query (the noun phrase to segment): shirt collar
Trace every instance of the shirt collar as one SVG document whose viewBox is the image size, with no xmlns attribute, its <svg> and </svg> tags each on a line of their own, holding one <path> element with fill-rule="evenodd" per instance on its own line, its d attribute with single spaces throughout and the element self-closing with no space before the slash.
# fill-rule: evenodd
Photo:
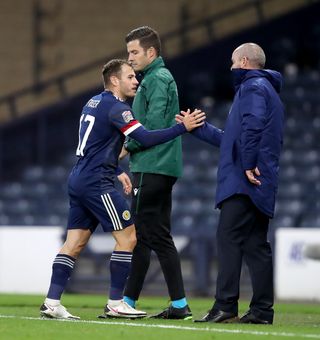
<svg viewBox="0 0 320 340">
<path fill-rule="evenodd" d="M 165 65 L 162 57 L 160 56 L 155 59 L 148 65 L 142 70 L 143 75 L 144 75 L 150 72 L 155 69 L 160 67 L 164 67 Z"/>
</svg>

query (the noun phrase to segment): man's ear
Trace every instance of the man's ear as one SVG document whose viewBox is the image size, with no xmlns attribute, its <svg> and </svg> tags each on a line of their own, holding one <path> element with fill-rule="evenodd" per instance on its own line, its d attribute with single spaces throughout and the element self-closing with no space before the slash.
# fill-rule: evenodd
<svg viewBox="0 0 320 340">
<path fill-rule="evenodd" d="M 245 68 L 247 67 L 249 63 L 249 59 L 247 57 L 243 56 L 241 59 L 241 68 Z"/>
<path fill-rule="evenodd" d="M 111 76 L 110 78 L 110 82 L 113 86 L 117 87 L 119 84 L 119 79 L 115 76 Z"/>
<path fill-rule="evenodd" d="M 147 49 L 147 57 L 150 59 L 154 58 L 155 56 L 156 58 L 156 51 L 154 47 L 151 47 Z"/>
</svg>

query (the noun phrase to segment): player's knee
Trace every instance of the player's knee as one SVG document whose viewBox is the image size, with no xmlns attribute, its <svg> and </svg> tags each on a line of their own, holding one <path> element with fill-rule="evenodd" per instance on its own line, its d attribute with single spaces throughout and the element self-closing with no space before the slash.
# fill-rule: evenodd
<svg viewBox="0 0 320 340">
<path fill-rule="evenodd" d="M 81 252 L 84 247 L 86 243 L 82 242 L 70 243 L 66 242 L 63 246 L 60 252 L 64 254 L 68 255 L 72 257 L 77 258 Z"/>
<path fill-rule="evenodd" d="M 133 233 L 122 239 L 117 241 L 118 244 L 118 248 L 125 251 L 129 251 L 132 252 L 137 242 L 135 233 Z"/>
<path fill-rule="evenodd" d="M 135 232 L 134 234 L 130 236 L 130 245 L 132 249 L 132 251 L 135 247 L 137 243 L 137 240 Z"/>
<path fill-rule="evenodd" d="M 129 236 L 126 240 L 126 246 L 130 251 L 134 251 L 133 250 L 136 245 L 137 241 L 135 233 L 130 234 Z"/>
</svg>

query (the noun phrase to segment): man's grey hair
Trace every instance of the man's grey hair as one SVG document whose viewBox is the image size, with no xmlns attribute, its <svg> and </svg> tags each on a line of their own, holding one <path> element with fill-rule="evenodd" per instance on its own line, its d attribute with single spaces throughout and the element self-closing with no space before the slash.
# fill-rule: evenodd
<svg viewBox="0 0 320 340">
<path fill-rule="evenodd" d="M 249 61 L 250 65 L 259 69 L 263 69 L 265 65 L 266 61 L 266 59 L 265 54 L 263 50 L 258 44 L 252 43 L 245 43 L 237 47 L 234 51 L 240 59 L 244 57 L 246 57 Z"/>
</svg>

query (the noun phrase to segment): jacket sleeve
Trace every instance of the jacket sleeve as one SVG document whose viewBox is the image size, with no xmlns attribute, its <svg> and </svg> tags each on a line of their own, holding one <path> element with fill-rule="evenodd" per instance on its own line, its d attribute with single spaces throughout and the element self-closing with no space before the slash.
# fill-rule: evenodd
<svg viewBox="0 0 320 340">
<path fill-rule="evenodd" d="M 223 131 L 219 129 L 207 122 L 204 122 L 206 123 L 202 126 L 193 130 L 192 130 L 191 134 L 199 139 L 208 143 L 214 146 L 220 147 L 221 141 L 224 131 Z"/>
<path fill-rule="evenodd" d="M 144 123 L 144 127 L 149 130 L 161 129 L 171 127 L 168 124 L 168 117 L 166 117 L 167 114 L 171 115 L 172 120 L 178 112 L 167 112 L 167 108 L 169 100 L 169 84 L 167 80 L 162 78 L 155 75 L 148 85 L 146 90 L 147 102 L 147 106 L 146 119 Z M 138 142 L 130 138 L 125 142 L 125 147 L 128 152 L 133 153 L 146 149 Z"/>
<path fill-rule="evenodd" d="M 257 165 L 260 143 L 262 135 L 266 122 L 267 114 L 266 95 L 263 90 L 263 89 L 257 86 L 249 86 L 241 89 L 240 103 L 240 112 L 242 117 L 241 128 L 241 153 L 242 165 L 245 170 L 254 169 Z"/>
</svg>

